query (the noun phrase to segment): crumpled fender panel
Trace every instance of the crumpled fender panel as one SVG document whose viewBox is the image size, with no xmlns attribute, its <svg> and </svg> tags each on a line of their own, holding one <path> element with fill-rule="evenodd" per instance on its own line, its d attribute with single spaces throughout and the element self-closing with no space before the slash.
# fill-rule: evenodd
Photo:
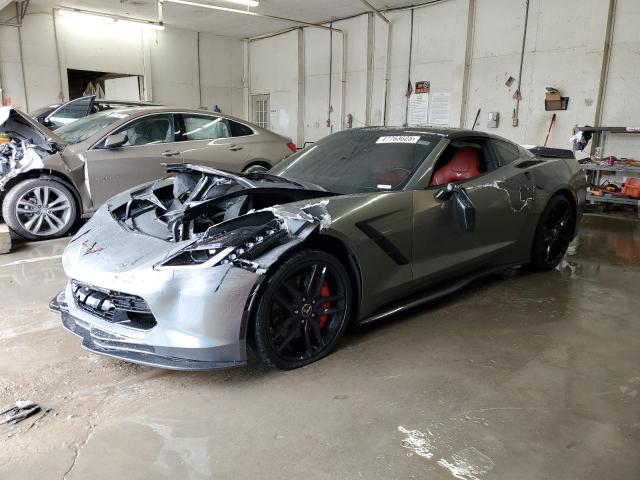
<svg viewBox="0 0 640 480">
<path fill-rule="evenodd" d="M 9 180 L 24 172 L 45 167 L 44 159 L 58 151 L 58 146 L 53 142 L 49 141 L 45 133 L 32 125 L 22 114 L 10 107 L 0 107 L 0 133 L 7 137 L 9 141 L 0 144 L 0 191 L 2 191 Z"/>
</svg>

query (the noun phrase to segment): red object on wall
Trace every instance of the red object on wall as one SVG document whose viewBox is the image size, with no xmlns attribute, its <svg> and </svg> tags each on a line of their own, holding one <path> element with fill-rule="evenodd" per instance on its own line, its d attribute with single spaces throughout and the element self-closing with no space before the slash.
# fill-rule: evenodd
<svg viewBox="0 0 640 480">
<path fill-rule="evenodd" d="M 2 99 L 2 105 L 5 106 L 10 106 L 12 102 L 10 97 L 6 97 Z"/>
</svg>

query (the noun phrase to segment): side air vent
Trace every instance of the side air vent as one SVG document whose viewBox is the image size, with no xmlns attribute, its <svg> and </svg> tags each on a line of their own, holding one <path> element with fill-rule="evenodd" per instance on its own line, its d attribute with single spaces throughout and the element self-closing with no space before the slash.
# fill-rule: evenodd
<svg viewBox="0 0 640 480">
<path fill-rule="evenodd" d="M 532 146 L 526 146 L 525 148 L 530 152 L 536 156 L 539 157 L 560 158 L 575 159 L 575 155 L 571 150 L 565 149 L 561 149 L 548 147 Z"/>
<path fill-rule="evenodd" d="M 517 168 L 524 169 L 532 167 L 546 162 L 543 160 L 527 160 L 522 162 L 521 162 L 516 165 Z"/>
</svg>

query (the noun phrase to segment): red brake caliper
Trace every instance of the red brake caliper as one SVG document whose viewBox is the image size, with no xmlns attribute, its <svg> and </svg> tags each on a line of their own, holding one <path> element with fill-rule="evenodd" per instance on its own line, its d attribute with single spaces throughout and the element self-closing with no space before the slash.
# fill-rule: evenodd
<svg viewBox="0 0 640 480">
<path fill-rule="evenodd" d="M 330 295 L 330 291 L 327 282 L 325 281 L 322 286 L 321 290 L 320 295 L 322 298 L 331 296 Z M 318 316 L 318 323 L 321 329 L 323 327 L 327 319 L 327 315 L 322 315 Z M 329 303 L 325 303 L 320 305 L 323 309 L 327 309 L 331 307 Z"/>
</svg>

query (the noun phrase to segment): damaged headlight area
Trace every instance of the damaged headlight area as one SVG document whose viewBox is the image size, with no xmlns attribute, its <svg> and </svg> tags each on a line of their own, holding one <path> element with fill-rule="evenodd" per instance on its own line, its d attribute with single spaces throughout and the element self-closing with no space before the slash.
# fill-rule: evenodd
<svg viewBox="0 0 640 480">
<path fill-rule="evenodd" d="M 13 175 L 17 172 L 42 166 L 42 159 L 54 153 L 62 148 L 47 138 L 45 134 L 33 126 L 19 113 L 10 107 L 0 107 L 0 183 Z"/>
<path fill-rule="evenodd" d="M 208 268 L 220 264 L 227 264 L 231 263 L 244 268 L 259 267 L 251 261 L 275 247 L 288 238 L 288 230 L 284 220 L 276 217 L 272 212 L 264 211 L 250 214 L 222 223 L 210 228 L 203 237 L 156 266 L 156 268 Z"/>
</svg>

